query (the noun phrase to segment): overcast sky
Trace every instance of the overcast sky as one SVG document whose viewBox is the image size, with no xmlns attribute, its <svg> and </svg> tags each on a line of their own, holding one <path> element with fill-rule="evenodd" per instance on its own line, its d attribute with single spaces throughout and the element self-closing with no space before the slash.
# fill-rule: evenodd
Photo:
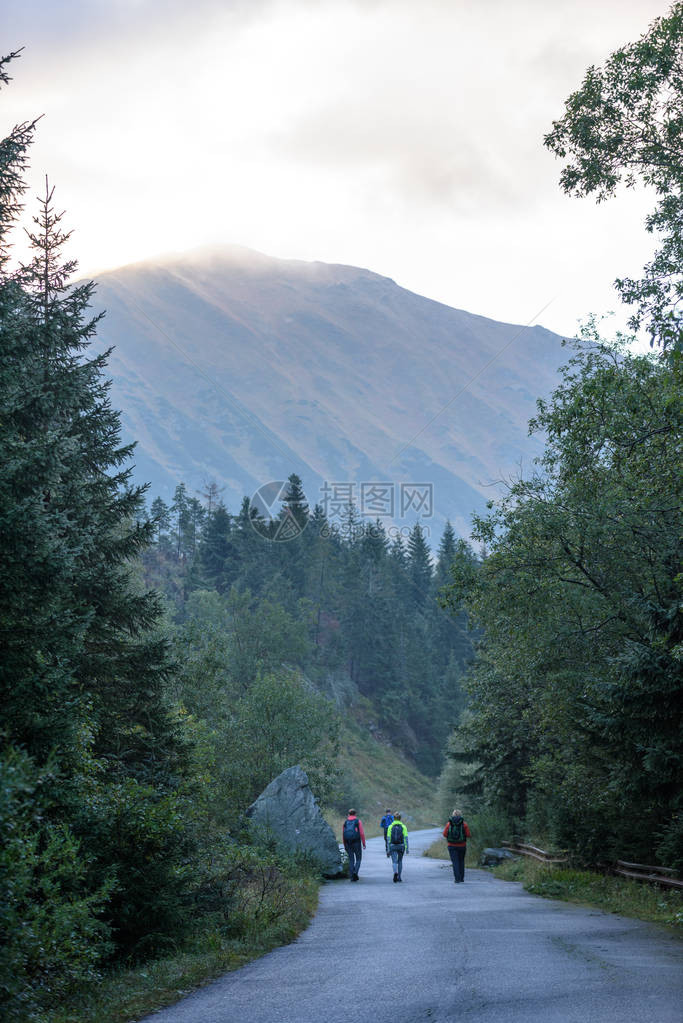
<svg viewBox="0 0 683 1023">
<path fill-rule="evenodd" d="M 654 247 L 641 225 L 650 200 L 633 191 L 605 204 L 563 197 L 558 185 L 560 165 L 541 142 L 590 64 L 600 64 L 614 49 L 637 38 L 669 5 L 651 0 L 151 0 L 1 0 L 3 52 L 26 47 L 0 100 L 1 129 L 43 113 L 32 152 L 31 197 L 48 174 L 74 233 L 73 251 L 88 276 L 107 268 L 207 244 L 237 243 L 277 256 L 355 264 L 391 277 L 404 287 L 459 308 L 515 323 L 538 322 L 561 333 L 574 333 L 578 319 L 619 307 L 611 283 L 616 276 L 637 273 Z"/>
</svg>

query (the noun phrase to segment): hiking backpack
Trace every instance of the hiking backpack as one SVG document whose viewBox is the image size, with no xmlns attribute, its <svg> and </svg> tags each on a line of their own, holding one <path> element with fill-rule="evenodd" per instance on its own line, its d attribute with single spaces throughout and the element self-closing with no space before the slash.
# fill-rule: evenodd
<svg viewBox="0 0 683 1023">
<path fill-rule="evenodd" d="M 449 818 L 449 826 L 447 834 L 447 842 L 452 843 L 460 843 L 465 842 L 466 838 L 464 827 L 464 819 L 460 816 Z"/>
<path fill-rule="evenodd" d="M 346 819 L 343 826 L 343 839 L 344 843 L 351 843 L 360 841 L 360 830 L 358 818 Z"/>
<path fill-rule="evenodd" d="M 400 823 L 396 822 L 390 826 L 389 835 L 389 843 L 395 845 L 404 845 L 404 836 L 403 829 Z"/>
</svg>

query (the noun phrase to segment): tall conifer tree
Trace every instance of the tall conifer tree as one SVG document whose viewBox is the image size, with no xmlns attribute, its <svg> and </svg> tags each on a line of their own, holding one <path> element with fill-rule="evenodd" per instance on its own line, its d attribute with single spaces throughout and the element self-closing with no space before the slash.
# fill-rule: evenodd
<svg viewBox="0 0 683 1023">
<path fill-rule="evenodd" d="M 93 285 L 68 286 L 76 264 L 62 261 L 61 250 L 66 238 L 48 186 L 31 234 L 34 255 L 28 265 L 11 275 L 5 258 L 0 273 L 0 331 L 4 351 L 0 366 L 0 441 L 4 456 L 0 472 L 0 525 L 10 542 L 3 545 L 0 578 L 0 640 L 5 652 L 0 683 L 4 740 L 11 763 L 12 747 L 21 747 L 38 779 L 48 770 L 53 778 L 50 788 L 26 786 L 24 819 L 36 821 L 38 841 L 47 845 L 59 834 L 65 864 L 57 883 L 49 880 L 50 860 L 36 858 L 22 913 L 29 919 L 36 895 L 48 884 L 56 913 L 81 913 L 74 923 L 73 950 L 79 950 L 79 935 L 90 934 L 92 964 L 106 946 L 97 941 L 87 906 L 116 877 L 107 912 L 118 945 L 130 947 L 152 930 L 163 933 L 179 903 L 178 855 L 186 838 L 168 799 L 178 784 L 183 748 L 164 703 L 163 686 L 170 670 L 165 645 L 152 632 L 160 612 L 156 597 L 132 586 L 130 565 L 153 537 L 153 526 L 140 518 L 143 490 L 129 485 L 131 447 L 121 445 L 119 415 L 111 407 L 103 372 L 107 355 L 87 356 L 98 318 L 88 316 Z M 4 242 L 17 210 L 30 127 L 23 126 L 0 145 L 0 237 Z M 34 934 L 40 956 L 20 948 L 17 955 L 28 986 L 42 989 L 44 969 L 53 976 L 79 976 L 82 955 Z"/>
<path fill-rule="evenodd" d="M 412 584 L 413 599 L 418 606 L 426 605 L 430 597 L 432 574 L 430 552 L 420 523 L 416 522 L 410 532 L 407 545 L 408 553 L 409 573 Z"/>
</svg>

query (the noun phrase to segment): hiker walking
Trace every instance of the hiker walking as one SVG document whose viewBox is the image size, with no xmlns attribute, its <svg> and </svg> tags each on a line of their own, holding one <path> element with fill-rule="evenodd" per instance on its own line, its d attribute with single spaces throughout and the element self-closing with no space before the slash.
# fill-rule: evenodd
<svg viewBox="0 0 683 1023">
<path fill-rule="evenodd" d="M 380 822 L 380 825 L 383 831 L 385 846 L 385 850 L 388 858 L 390 855 L 388 845 L 387 833 L 389 827 L 393 821 L 394 817 L 390 810 L 387 809 Z"/>
<path fill-rule="evenodd" d="M 393 821 L 388 828 L 388 850 L 391 857 L 393 869 L 393 883 L 402 882 L 402 872 L 403 856 L 409 852 L 408 843 L 408 831 L 406 826 L 402 821 L 400 813 L 396 813 Z"/>
<path fill-rule="evenodd" d="M 459 809 L 454 809 L 452 814 L 443 830 L 443 837 L 447 839 L 449 853 L 452 864 L 455 883 L 464 883 L 464 868 L 467 839 L 471 837 L 469 828 Z"/>
<path fill-rule="evenodd" d="M 343 844 L 348 856 L 350 881 L 359 881 L 358 873 L 362 857 L 362 851 L 366 846 L 365 836 L 362 823 L 356 814 L 356 810 L 351 808 L 343 825 Z"/>
</svg>

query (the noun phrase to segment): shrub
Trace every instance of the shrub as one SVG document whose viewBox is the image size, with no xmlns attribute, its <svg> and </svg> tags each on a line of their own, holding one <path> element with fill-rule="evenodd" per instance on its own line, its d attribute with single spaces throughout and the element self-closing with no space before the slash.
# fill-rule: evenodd
<svg viewBox="0 0 683 1023">
<path fill-rule="evenodd" d="M 116 883 L 110 898 L 109 911 L 118 954 L 137 959 L 173 948 L 181 938 L 188 922 L 187 901 L 191 886 L 192 869 L 188 862 L 195 843 L 181 797 L 173 792 L 160 796 L 159 791 L 130 778 L 113 784 L 97 785 L 84 808 L 83 829 L 99 870 L 107 871 L 113 863 L 116 874 Z"/>
<path fill-rule="evenodd" d="M 39 772 L 25 753 L 10 748 L 0 759 L 0 924 L 0 1010 L 5 1020 L 23 1021 L 33 1018 L 40 1009 L 53 1004 L 80 983 L 98 979 L 98 965 L 111 949 L 108 929 L 100 917 L 111 893 L 112 880 L 106 880 L 93 890 L 87 884 L 89 861 L 84 855 L 77 840 L 66 825 L 52 823 L 45 819 L 45 788 L 50 779 L 50 769 Z"/>
</svg>

